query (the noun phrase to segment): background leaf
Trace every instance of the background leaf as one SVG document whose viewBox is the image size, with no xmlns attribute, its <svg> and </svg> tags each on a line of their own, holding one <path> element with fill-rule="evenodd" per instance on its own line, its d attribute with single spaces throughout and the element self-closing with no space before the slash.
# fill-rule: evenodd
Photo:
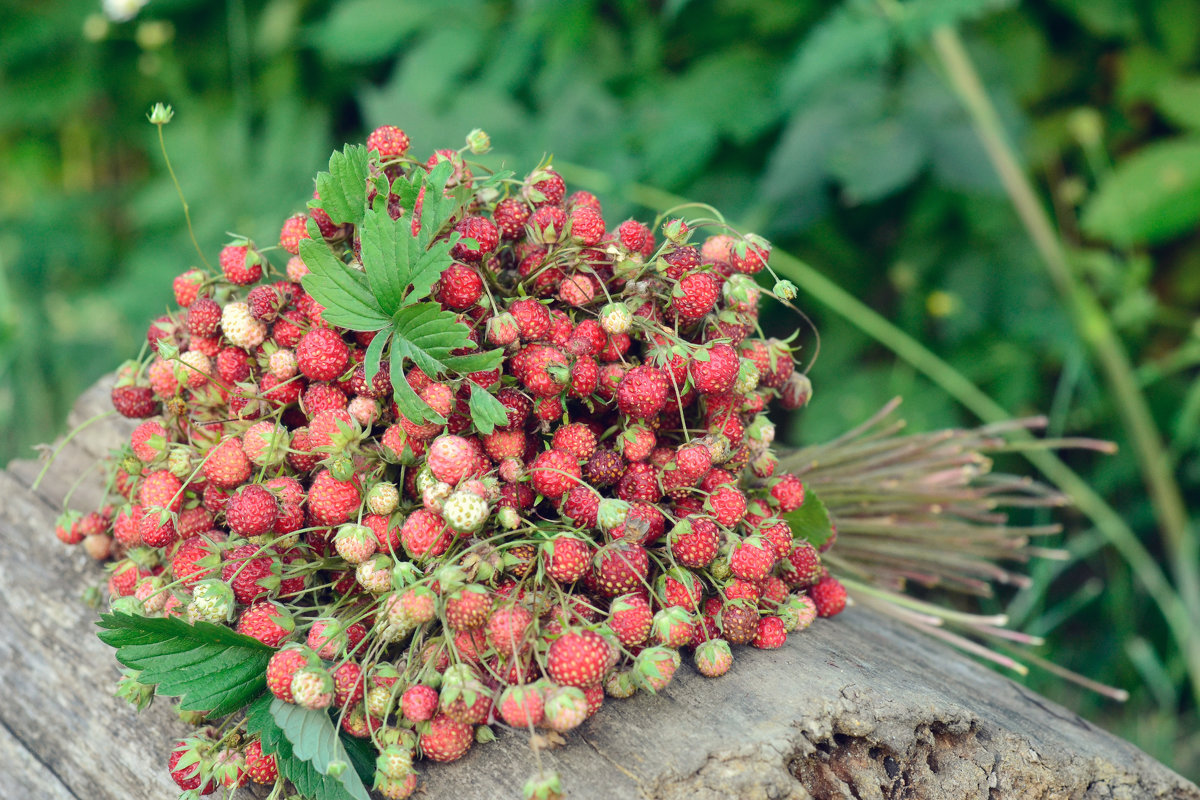
<svg viewBox="0 0 1200 800">
<path fill-rule="evenodd" d="M 793 532 L 793 537 L 806 540 L 819 549 L 833 534 L 832 522 L 824 504 L 810 488 L 806 487 L 805 498 L 801 506 L 795 510 L 782 516 Z"/>
<path fill-rule="evenodd" d="M 227 627 L 204 622 L 190 625 L 177 618 L 152 618 L 119 613 L 101 615 L 98 625 L 106 630 L 97 635 L 100 639 L 116 649 L 116 659 L 125 666 L 142 671 L 138 679 L 141 683 L 157 685 L 157 694 L 181 697 L 181 708 L 221 715 L 236 711 L 266 690 L 265 668 L 275 651 L 255 639 L 238 633 Z"/>
<path fill-rule="evenodd" d="M 1084 230 L 1091 235 L 1123 246 L 1159 242 L 1195 226 L 1200 219 L 1200 139 L 1177 139 L 1148 146 L 1122 163 L 1100 185 L 1095 195 L 1085 207 L 1081 220 Z"/>
</svg>

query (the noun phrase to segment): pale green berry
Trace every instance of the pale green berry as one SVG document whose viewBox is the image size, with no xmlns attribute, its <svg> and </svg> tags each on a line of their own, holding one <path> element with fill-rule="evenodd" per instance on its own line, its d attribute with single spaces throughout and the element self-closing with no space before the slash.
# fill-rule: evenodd
<svg viewBox="0 0 1200 800">
<path fill-rule="evenodd" d="M 376 770 L 389 778 L 403 778 L 413 771 L 413 754 L 411 750 L 403 748 L 397 745 L 388 745 L 380 753 L 376 760 Z"/>
<path fill-rule="evenodd" d="M 620 302 L 606 304 L 600 311 L 599 320 L 602 327 L 606 332 L 614 335 L 628 332 L 632 323 L 633 316 L 627 304 Z"/>
<path fill-rule="evenodd" d="M 187 607 L 188 618 L 193 624 L 199 621 L 217 623 L 226 622 L 231 619 L 235 604 L 235 599 L 232 587 L 217 578 L 198 582 L 192 592 L 193 598 Z"/>
<path fill-rule="evenodd" d="M 773 288 L 773 292 L 780 300 L 791 301 L 797 296 L 797 288 L 795 284 L 788 280 L 784 279 L 777 282 Z"/>
<path fill-rule="evenodd" d="M 399 502 L 399 493 L 395 484 L 388 482 L 381 482 L 374 485 L 367 494 L 367 504 L 372 513 L 383 516 L 388 516 L 396 510 Z"/>
<path fill-rule="evenodd" d="M 630 509 L 630 504 L 622 500 L 610 498 L 605 498 L 600 501 L 597 512 L 598 523 L 602 530 L 611 531 L 625 522 Z"/>
<path fill-rule="evenodd" d="M 356 580 L 363 588 L 372 593 L 379 594 L 389 591 L 392 587 L 392 578 L 391 574 L 392 562 L 390 557 L 377 554 L 358 565 L 356 569 Z"/>
<path fill-rule="evenodd" d="M 487 501 L 475 493 L 467 491 L 458 491 L 453 493 L 444 501 L 441 514 L 450 528 L 461 533 L 473 532 L 480 529 L 489 516 L 490 511 Z"/>
<path fill-rule="evenodd" d="M 739 368 L 733 388 L 735 394 L 743 395 L 747 394 L 757 388 L 760 378 L 760 372 L 758 367 L 751 359 L 741 358 L 739 361 Z"/>
</svg>

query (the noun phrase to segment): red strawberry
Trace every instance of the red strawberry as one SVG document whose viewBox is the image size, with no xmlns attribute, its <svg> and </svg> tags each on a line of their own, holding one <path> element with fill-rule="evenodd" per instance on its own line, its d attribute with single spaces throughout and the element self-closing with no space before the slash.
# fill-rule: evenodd
<svg viewBox="0 0 1200 800">
<path fill-rule="evenodd" d="M 144 477 L 138 493 L 138 497 L 140 504 L 148 509 L 166 509 L 176 513 L 181 510 L 183 501 L 183 485 L 180 479 L 166 470 L 155 470 Z"/>
<path fill-rule="evenodd" d="M 597 524 L 600 499 L 592 488 L 582 485 L 577 485 L 568 491 L 560 511 L 563 517 L 570 520 L 581 529 L 594 528 Z"/>
<path fill-rule="evenodd" d="M 205 477 L 214 486 L 225 489 L 231 489 L 248 480 L 252 473 L 253 466 L 243 449 L 241 440 L 235 437 L 224 440 L 211 450 L 206 458 L 202 470 Z"/>
<path fill-rule="evenodd" d="M 314 328 L 304 335 L 295 349 L 297 366 L 300 372 L 309 380 L 320 381 L 330 381 L 336 379 L 345 371 L 349 361 L 349 350 L 346 344 L 338 334 L 330 328 Z"/>
<path fill-rule="evenodd" d="M 561 686 L 587 687 L 599 683 L 607 669 L 610 650 L 608 643 L 598 634 L 589 630 L 569 629 L 550 645 L 546 657 L 546 667 L 548 676 Z"/>
<path fill-rule="evenodd" d="M 262 258 L 246 244 L 230 244 L 223 248 L 219 255 L 219 262 L 226 279 L 235 284 L 246 285 L 255 283 L 262 277 Z"/>
<path fill-rule="evenodd" d="M 486 629 L 488 642 L 502 658 L 511 658 L 514 654 L 522 652 L 529 644 L 527 637 L 533 621 L 533 615 L 522 606 L 509 603 L 496 609 L 489 618 Z"/>
<path fill-rule="evenodd" d="M 768 576 L 776 561 L 774 546 L 758 536 L 751 536 L 736 544 L 731 552 L 729 563 L 733 575 L 744 580 L 754 582 L 762 581 Z"/>
<path fill-rule="evenodd" d="M 352 661 L 344 661 L 332 671 L 335 695 L 334 706 L 339 709 L 356 705 L 363 700 L 365 692 L 365 683 L 363 671 L 359 664 Z"/>
<path fill-rule="evenodd" d="M 291 689 L 292 679 L 295 673 L 309 664 L 309 658 L 305 651 L 298 647 L 288 647 L 276 652 L 269 660 L 266 671 L 267 686 L 274 696 L 283 701 L 289 703 L 295 703 Z"/>
<path fill-rule="evenodd" d="M 567 358 L 560 349 L 551 345 L 533 344 L 524 347 L 511 359 L 510 366 L 512 373 L 528 391 L 538 397 L 553 397 L 561 393 L 565 384 L 570 383 L 570 370 Z"/>
<path fill-rule="evenodd" d="M 577 459 L 568 453 L 552 449 L 539 454 L 530 465 L 529 474 L 532 488 L 548 499 L 555 500 L 561 497 L 573 486 L 579 482 L 581 472 Z"/>
<path fill-rule="evenodd" d="M 168 766 L 169 773 L 178 786 L 185 791 L 195 791 L 197 795 L 207 795 L 216 790 L 216 783 L 210 780 L 201 787 L 200 764 L 194 762 L 184 767 L 176 766 L 185 754 L 193 750 L 193 746 L 189 745 L 187 741 L 179 741 L 169 757 Z"/>
<path fill-rule="evenodd" d="M 728 642 L 721 639 L 710 639 L 697 646 L 694 656 L 696 668 L 703 675 L 707 677 L 718 677 L 727 673 L 732 664 L 733 658 Z"/>
<path fill-rule="evenodd" d="M 476 305 L 483 294 L 483 281 L 478 272 L 465 264 L 453 263 L 442 272 L 435 298 L 450 310 L 462 311 Z"/>
<path fill-rule="evenodd" d="M 480 262 L 484 256 L 494 251 L 498 245 L 500 232 L 494 223 L 481 216 L 469 216 L 460 221 L 455 227 L 455 231 L 459 233 L 463 239 L 470 239 L 475 241 L 477 245 L 469 246 L 461 242 L 455 245 L 451 252 L 452 257 L 459 260 L 474 263 Z"/>
<path fill-rule="evenodd" d="M 321 470 L 314 479 L 308 493 L 308 507 L 309 515 L 316 524 L 327 526 L 339 525 L 357 514 L 361 503 L 361 495 L 356 478 L 346 481 L 339 481 L 327 470 Z"/>
<path fill-rule="evenodd" d="M 618 483 L 616 493 L 619 498 L 631 502 L 637 500 L 652 502 L 657 502 L 661 497 L 662 493 L 659 478 L 659 472 L 653 465 L 643 462 L 636 462 L 628 465 L 624 474 Z"/>
<path fill-rule="evenodd" d="M 613 600 L 609 610 L 609 625 L 621 643 L 627 646 L 641 645 L 649 636 L 654 619 L 649 603 L 642 595 L 635 593 L 620 595 Z"/>
<path fill-rule="evenodd" d="M 790 473 L 784 473 L 770 483 L 770 493 L 782 512 L 786 513 L 798 509 L 803 504 L 805 495 L 804 487 L 798 477 Z"/>
<path fill-rule="evenodd" d="M 569 222 L 569 228 L 572 239 L 588 246 L 593 246 L 599 244 L 605 233 L 605 223 L 599 210 L 587 205 L 582 205 L 574 208 L 571 212 Z"/>
<path fill-rule="evenodd" d="M 681 565 L 693 568 L 701 568 L 707 566 L 716 557 L 720 544 L 720 535 L 715 523 L 707 518 L 688 517 L 672 529 L 669 540 L 672 553 Z"/>
<path fill-rule="evenodd" d="M 808 590 L 809 596 L 816 606 L 818 615 L 822 617 L 834 616 L 842 611 L 846 604 L 846 589 L 836 578 L 827 575 Z"/>
<path fill-rule="evenodd" d="M 401 709 L 404 717 L 413 722 L 423 722 L 432 719 L 438 709 L 439 697 L 437 690 L 429 686 L 421 684 L 414 684 L 404 691 L 401 697 Z"/>
<path fill-rule="evenodd" d="M 531 213 L 530 208 L 521 200 L 514 198 L 509 198 L 498 202 L 493 210 L 493 221 L 505 239 L 517 239 L 524 231 L 524 227 Z"/>
<path fill-rule="evenodd" d="M 611 597 L 643 589 L 649 570 L 649 555 L 645 548 L 634 544 L 626 544 L 622 539 L 617 542 L 602 548 L 594 558 L 595 582 L 599 590 L 605 595 Z"/>
<path fill-rule="evenodd" d="M 539 206 L 548 204 L 557 205 L 562 203 L 566 193 L 565 180 L 556 172 L 549 169 L 542 169 L 529 176 L 530 180 L 537 179 L 526 190 L 526 194 L 534 205 Z"/>
<path fill-rule="evenodd" d="M 468 440 L 460 436 L 444 435 L 434 440 L 430 446 L 427 456 L 427 463 L 431 471 L 438 480 L 454 486 L 479 468 L 479 460 L 477 452 Z"/>
<path fill-rule="evenodd" d="M 469 724 L 458 722 L 444 714 L 439 713 L 428 722 L 428 730 L 420 734 L 419 741 L 421 751 L 425 757 L 438 762 L 448 762 L 458 759 L 467 752 L 473 741 L 473 727 Z"/>
<path fill-rule="evenodd" d="M 509 311 L 516 321 L 521 340 L 527 342 L 538 341 L 549 333 L 551 319 L 549 310 L 535 299 L 522 299 L 513 302 L 509 307 Z"/>
<path fill-rule="evenodd" d="M 308 217 L 301 213 L 290 217 L 282 224 L 279 240 L 280 246 L 293 257 L 299 254 L 299 241 L 309 238 L 306 226 Z"/>
<path fill-rule="evenodd" d="M 250 636 L 271 647 L 277 647 L 294 632 L 294 622 L 291 615 L 282 605 L 269 601 L 260 601 L 252 604 L 241 613 L 236 626 L 237 632 Z"/>
<path fill-rule="evenodd" d="M 255 782 L 261 784 L 273 784 L 277 779 L 278 773 L 275 755 L 263 755 L 260 739 L 253 739 L 245 746 L 244 755 L 247 775 Z"/>
<path fill-rule="evenodd" d="M 658 413 L 666 403 L 669 389 L 667 378 L 659 368 L 643 365 L 634 368 L 627 373 L 617 388 L 616 397 L 618 408 L 623 412 L 636 419 L 647 419 Z"/>
<path fill-rule="evenodd" d="M 422 560 L 438 556 L 443 553 L 453 539 L 453 535 L 441 517 L 426 509 L 417 509 L 405 521 L 400 532 L 401 540 L 405 550 L 411 558 Z"/>
<path fill-rule="evenodd" d="M 705 352 L 705 356 L 697 356 L 690 363 L 689 368 L 693 383 L 697 391 L 704 395 L 723 394 L 730 391 L 736 381 L 739 368 L 739 359 L 736 351 L 727 344 L 718 343 L 709 346 Z"/>
<path fill-rule="evenodd" d="M 710 511 L 719 524 L 730 529 L 734 528 L 746 514 L 747 502 L 745 495 L 739 490 L 729 485 L 722 485 L 711 491 L 705 505 L 706 509 Z"/>
<path fill-rule="evenodd" d="M 560 583 L 568 583 L 578 580 L 586 575 L 590 568 L 592 549 L 588 544 L 580 539 L 565 535 L 560 535 L 542 545 L 542 556 L 546 574 Z"/>
<path fill-rule="evenodd" d="M 173 291 L 176 302 L 181 308 L 189 308 L 195 301 L 199 295 L 201 287 L 205 279 L 205 275 L 203 271 L 193 267 L 176 276 L 173 280 Z"/>
<path fill-rule="evenodd" d="M 563 451 L 572 455 L 581 460 L 589 459 L 595 451 L 596 445 L 596 436 L 589 426 L 583 423 L 572 423 L 561 427 L 553 434 L 551 446 L 555 449 Z"/>
<path fill-rule="evenodd" d="M 112 404 L 120 415 L 132 419 L 143 419 L 152 416 L 157 413 L 160 407 L 160 402 L 155 396 L 153 389 L 147 386 L 124 385 L 114 387 L 111 393 Z"/>
<path fill-rule="evenodd" d="M 232 532 L 248 538 L 265 534 L 273 529 L 278 515 L 279 507 L 278 502 L 273 494 L 261 485 L 252 484 L 244 487 L 231 498 L 226 508 L 226 520 Z"/>
<path fill-rule="evenodd" d="M 712 310 L 719 296 L 717 281 L 709 273 L 697 272 L 682 277 L 672 293 L 671 303 L 675 312 L 684 323 L 689 323 L 699 319 Z"/>
<path fill-rule="evenodd" d="M 761 649 L 775 649 L 782 646 L 785 642 L 787 633 L 782 620 L 776 616 L 764 616 L 759 619 L 756 635 L 750 643 L 755 647 Z"/>
<path fill-rule="evenodd" d="M 404 155 L 409 148 L 410 140 L 406 133 L 401 129 L 392 125 L 384 125 L 373 130 L 367 137 L 366 146 L 368 151 L 374 150 L 379 153 L 381 160 L 388 161 L 396 159 Z"/>
<path fill-rule="evenodd" d="M 510 686 L 504 690 L 499 699 L 498 710 L 500 716 L 509 726 L 526 728 L 539 725 L 542 721 L 544 716 L 544 701 L 540 692 L 529 686 L 517 685 Z"/>
<path fill-rule="evenodd" d="M 444 610 L 447 626 L 452 630 L 468 630 L 482 627 L 491 616 L 492 600 L 486 588 L 477 584 L 470 584 L 456 591 L 447 597 Z"/>
</svg>

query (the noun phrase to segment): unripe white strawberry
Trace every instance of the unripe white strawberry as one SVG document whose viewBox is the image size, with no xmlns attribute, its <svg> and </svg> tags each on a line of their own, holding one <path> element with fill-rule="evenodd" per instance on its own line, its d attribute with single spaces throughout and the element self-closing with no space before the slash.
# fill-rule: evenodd
<svg viewBox="0 0 1200 800">
<path fill-rule="evenodd" d="M 216 579 L 211 579 L 198 582 L 192 591 L 194 597 L 187 607 L 188 618 L 194 624 L 199 621 L 218 623 L 226 622 L 231 619 L 235 603 L 234 593 L 231 587 L 223 581 Z"/>
<path fill-rule="evenodd" d="M 268 361 L 270 373 L 283 382 L 293 377 L 297 374 L 297 364 L 294 351 L 289 349 L 280 349 L 271 354 Z"/>
<path fill-rule="evenodd" d="M 443 509 L 443 504 L 453 491 L 453 487 L 447 483 L 438 481 L 428 485 L 421 493 L 423 506 L 428 510 L 436 514 L 441 514 Z"/>
<path fill-rule="evenodd" d="M 328 671 L 322 668 L 313 666 L 306 666 L 296 671 L 291 680 L 290 689 L 296 704 L 311 709 L 319 709 L 326 708 L 332 703 L 334 696 L 334 686 L 333 681 Z"/>
<path fill-rule="evenodd" d="M 442 506 L 442 516 L 451 528 L 461 533 L 473 532 L 482 527 L 489 514 L 489 507 L 486 500 L 473 492 L 462 490 L 453 493 L 445 500 Z"/>
<path fill-rule="evenodd" d="M 544 706 L 544 721 L 547 726 L 556 732 L 563 733 L 579 726 L 587 717 L 588 703 L 582 690 L 575 686 L 556 687 L 547 694 Z"/>
<path fill-rule="evenodd" d="M 376 555 L 357 565 L 356 574 L 356 580 L 366 590 L 375 594 L 381 594 L 391 589 L 391 560 L 388 556 Z"/>
<path fill-rule="evenodd" d="M 376 769 L 381 773 L 390 778 L 403 778 L 412 772 L 413 768 L 412 760 L 413 756 L 412 750 L 395 745 L 388 745 L 380 753 L 376 761 Z"/>
<path fill-rule="evenodd" d="M 374 554 L 378 545 L 378 540 L 371 529 L 364 525 L 352 523 L 346 523 L 339 528 L 334 539 L 334 546 L 340 556 L 350 564 L 360 565 Z"/>
<path fill-rule="evenodd" d="M 369 490 L 367 496 L 367 503 L 370 510 L 373 514 L 384 516 L 390 515 L 397 508 L 399 501 L 399 493 L 395 484 L 388 482 L 380 482 Z"/>
<path fill-rule="evenodd" d="M 247 303 L 241 302 L 232 302 L 225 305 L 222 311 L 221 322 L 222 331 L 231 344 L 246 350 L 253 349 L 263 342 L 267 334 L 267 325 L 254 317 L 251 312 Z"/>
<path fill-rule="evenodd" d="M 747 394 L 757 388 L 760 378 L 760 372 L 757 366 L 751 359 L 745 358 L 739 359 L 739 367 L 733 388 L 733 393 L 741 395 Z"/>
<path fill-rule="evenodd" d="M 365 428 L 370 427 L 379 415 L 379 410 L 378 403 L 372 398 L 361 396 L 356 396 L 349 403 L 347 409 L 351 416 L 361 425 Z"/>
<path fill-rule="evenodd" d="M 135 589 L 134 596 L 141 601 L 147 613 L 154 613 L 162 610 L 166 602 L 168 594 L 163 590 L 164 582 L 161 576 L 153 576 L 139 581 Z"/>
<path fill-rule="evenodd" d="M 631 505 L 622 499 L 604 498 L 599 503 L 597 513 L 597 521 L 603 531 L 611 531 L 625 522 Z"/>
<path fill-rule="evenodd" d="M 620 334 L 629 332 L 632 322 L 632 314 L 628 306 L 623 302 L 608 303 L 600 310 L 599 319 L 601 327 L 610 334 Z"/>
</svg>

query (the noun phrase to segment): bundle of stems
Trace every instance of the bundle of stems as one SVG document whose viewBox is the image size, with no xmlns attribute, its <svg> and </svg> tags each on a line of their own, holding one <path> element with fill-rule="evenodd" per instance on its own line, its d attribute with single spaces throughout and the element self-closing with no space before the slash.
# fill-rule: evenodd
<svg viewBox="0 0 1200 800">
<path fill-rule="evenodd" d="M 780 467 L 797 474 L 825 505 L 836 532 L 837 546 L 821 556 L 824 564 L 843 583 L 854 602 L 872 608 L 976 656 L 1024 675 L 1030 662 L 1114 699 L 1124 699 L 1127 693 L 1090 680 L 1038 657 L 1030 649 L 1043 643 L 1039 638 L 1008 628 L 1005 614 L 982 614 L 971 611 L 971 599 L 995 597 L 996 586 L 1025 587 L 1031 580 L 1019 568 L 1033 558 L 1067 558 L 1066 551 L 1036 545 L 1040 539 L 1061 532 L 1061 525 L 1021 525 L 1010 522 L 1008 511 L 1065 506 L 1069 498 L 1032 478 L 993 472 L 991 455 L 1026 448 L 1082 448 L 1111 452 L 1112 444 L 1092 439 L 1012 440 L 1012 433 L 1042 429 L 1047 421 L 1040 417 L 1011 420 L 975 428 L 905 434 L 905 421 L 897 416 L 898 397 L 857 427 L 827 443 L 804 447 L 781 459 Z"/>
</svg>

